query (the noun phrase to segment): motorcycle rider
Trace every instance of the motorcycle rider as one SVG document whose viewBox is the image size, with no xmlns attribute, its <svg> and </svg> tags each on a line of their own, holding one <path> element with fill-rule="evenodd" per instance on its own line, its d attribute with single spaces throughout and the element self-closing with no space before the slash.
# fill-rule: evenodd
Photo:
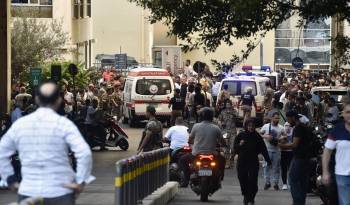
<svg viewBox="0 0 350 205">
<path fill-rule="evenodd" d="M 182 117 L 177 117 L 175 121 L 175 126 L 172 126 L 167 132 L 164 138 L 164 141 L 166 141 L 170 142 L 171 156 L 172 160 L 170 161 L 174 161 L 176 162 L 177 160 L 175 155 L 177 150 L 184 148 L 186 146 L 188 146 L 188 140 L 189 136 L 188 131 L 188 126 L 187 128 L 184 124 L 184 121 Z"/>
<path fill-rule="evenodd" d="M 189 144 L 193 144 L 192 152 L 182 156 L 179 160 L 179 167 L 184 173 L 185 180 L 184 178 L 183 182 L 182 187 L 187 187 L 189 182 L 190 176 L 190 169 L 189 164 L 194 161 L 195 157 L 199 154 L 215 154 L 217 158 L 219 169 L 222 175 L 222 180 L 224 175 L 225 163 L 225 158 L 219 154 L 216 150 L 218 143 L 223 146 L 226 146 L 225 140 L 224 140 L 219 127 L 212 122 L 214 117 L 214 112 L 211 108 L 205 107 L 200 110 L 199 114 L 201 118 L 202 122 L 195 124 L 192 129 L 191 133 L 189 137 Z"/>
<path fill-rule="evenodd" d="M 86 127 L 89 134 L 90 133 L 96 136 L 101 142 L 100 146 L 100 150 L 102 151 L 106 150 L 105 146 L 106 136 L 106 132 L 105 132 L 102 120 L 104 117 L 104 111 L 98 108 L 99 106 L 99 102 L 97 99 L 93 99 L 92 104 L 92 105 L 87 108 L 87 112 L 85 120 Z M 87 142 L 91 141 L 88 137 Z M 91 146 L 91 143 L 88 144 Z"/>
</svg>

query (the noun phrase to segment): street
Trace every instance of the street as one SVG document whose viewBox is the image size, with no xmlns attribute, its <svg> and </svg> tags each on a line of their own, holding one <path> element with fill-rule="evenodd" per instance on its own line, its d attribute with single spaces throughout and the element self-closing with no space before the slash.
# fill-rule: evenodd
<svg viewBox="0 0 350 205">
<path fill-rule="evenodd" d="M 114 178 L 115 170 L 114 166 L 116 161 L 130 156 L 135 154 L 140 138 L 142 130 L 141 128 L 135 129 L 127 128 L 125 129 L 129 136 L 130 148 L 129 150 L 125 152 L 118 149 L 117 150 L 102 152 L 97 151 L 93 152 L 94 165 L 93 168 L 93 175 L 98 179 L 86 187 L 84 192 L 78 199 L 78 205 L 112 205 L 114 202 Z M 210 203 L 215 204 L 242 204 L 242 197 L 240 193 L 240 189 L 235 170 L 231 169 L 226 171 L 226 177 L 223 184 L 223 188 L 216 193 L 210 199 Z M 267 191 L 263 191 L 263 179 L 260 173 L 259 186 L 259 191 L 256 200 L 257 204 L 265 205 L 279 205 L 283 203 L 287 205 L 291 203 L 291 197 L 289 191 L 275 191 L 271 190 Z M 194 194 L 189 188 L 185 189 L 182 189 L 175 199 L 169 204 L 173 205 L 194 204 L 203 204 L 199 201 L 199 197 Z M 12 192 L 0 190 L 0 204 L 7 204 L 16 201 L 16 194 Z M 307 205 L 317 205 L 321 204 L 319 198 L 314 196 L 309 196 L 307 200 Z"/>
</svg>

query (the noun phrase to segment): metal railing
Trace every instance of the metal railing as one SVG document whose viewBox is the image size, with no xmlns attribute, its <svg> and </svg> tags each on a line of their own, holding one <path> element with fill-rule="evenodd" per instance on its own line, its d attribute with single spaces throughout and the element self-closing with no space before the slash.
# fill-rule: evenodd
<svg viewBox="0 0 350 205">
<path fill-rule="evenodd" d="M 170 149 L 168 148 L 161 149 L 149 152 L 146 152 L 142 154 L 118 161 L 116 164 L 116 172 L 117 172 L 115 180 L 115 205 L 135 205 L 139 203 L 142 199 L 151 194 L 159 188 L 163 186 L 168 180 L 168 175 L 170 156 L 169 157 Z"/>
</svg>

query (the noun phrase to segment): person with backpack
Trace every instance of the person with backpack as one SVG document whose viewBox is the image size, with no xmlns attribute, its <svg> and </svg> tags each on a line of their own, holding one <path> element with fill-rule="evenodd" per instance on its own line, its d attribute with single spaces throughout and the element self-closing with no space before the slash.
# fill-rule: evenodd
<svg viewBox="0 0 350 205">
<path fill-rule="evenodd" d="M 310 160 L 313 156 L 315 152 L 312 144 L 314 136 L 312 129 L 305 124 L 301 123 L 299 119 L 301 116 L 296 111 L 292 110 L 286 113 L 287 120 L 289 124 L 293 127 L 293 135 L 292 133 L 293 141 L 290 143 L 282 143 L 281 140 L 278 146 L 282 149 L 292 149 L 294 155 L 290 166 L 289 175 L 289 181 L 290 189 L 293 200 L 293 205 L 305 205 L 306 197 L 308 189 L 310 170 Z"/>
</svg>

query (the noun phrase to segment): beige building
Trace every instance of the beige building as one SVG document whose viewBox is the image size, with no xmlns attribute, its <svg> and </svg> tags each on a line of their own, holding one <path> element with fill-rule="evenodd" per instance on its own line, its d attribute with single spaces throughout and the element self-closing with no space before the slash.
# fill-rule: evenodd
<svg viewBox="0 0 350 205">
<path fill-rule="evenodd" d="M 11 0 L 11 9 L 12 17 L 16 17 L 16 13 L 19 11 L 29 11 L 25 13 L 30 17 L 40 18 L 40 20 L 47 21 L 57 20 L 62 22 L 63 30 L 69 35 L 69 41 L 65 48 L 71 50 L 77 49 L 75 50 L 79 52 L 73 52 L 66 56 L 67 60 L 73 60 L 81 62 L 85 62 L 85 67 L 91 67 L 92 63 L 92 46 L 93 40 L 92 31 L 91 8 L 91 0 Z"/>
<path fill-rule="evenodd" d="M 102 54 L 114 54 L 119 53 L 121 48 L 122 52 L 136 58 L 136 60 L 142 63 L 158 62 L 157 48 L 177 46 L 182 43 L 177 38 L 167 36 L 168 28 L 160 23 L 150 25 L 147 19 L 148 11 L 145 10 L 126 0 L 104 0 L 102 1 L 93 1 L 93 36 L 95 40 L 93 51 L 93 55 Z M 240 64 L 257 66 L 262 65 L 267 65 L 273 68 L 290 68 L 292 59 L 297 56 L 304 60 L 304 68 L 329 68 L 331 64 L 331 44 L 330 39 L 332 27 L 330 18 L 319 23 L 308 24 L 303 30 L 296 28 L 298 17 L 293 17 L 286 21 L 277 29 L 268 33 L 261 41 L 246 60 Z M 234 46 L 221 45 L 214 53 L 209 53 L 205 54 L 202 49 L 183 54 L 180 58 L 183 63 L 187 58 L 193 62 L 198 61 L 202 61 L 210 65 L 212 59 L 220 61 L 227 61 L 235 54 L 240 55 L 240 51 L 246 48 L 247 41 L 243 40 L 236 40 Z"/>
</svg>

